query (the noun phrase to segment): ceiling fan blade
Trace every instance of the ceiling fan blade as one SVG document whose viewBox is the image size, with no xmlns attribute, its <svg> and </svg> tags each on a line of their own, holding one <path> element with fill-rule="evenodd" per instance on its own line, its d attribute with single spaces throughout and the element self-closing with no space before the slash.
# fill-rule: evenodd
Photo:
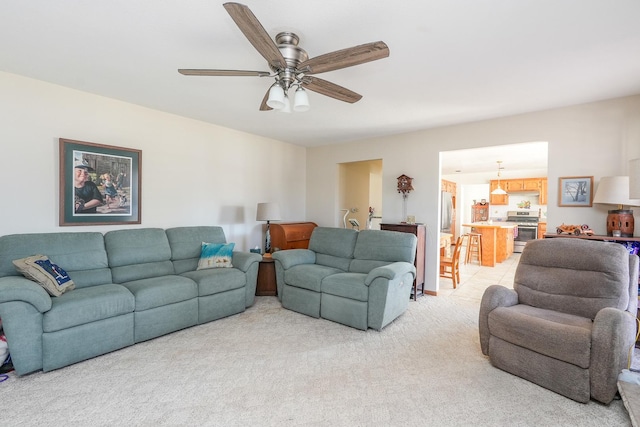
<svg viewBox="0 0 640 427">
<path fill-rule="evenodd" d="M 223 5 L 241 31 L 254 47 L 268 62 L 273 68 L 286 68 L 286 61 L 275 43 L 255 16 L 247 6 L 237 3 L 230 2 Z"/>
<path fill-rule="evenodd" d="M 184 75 L 207 76 L 251 76 L 266 77 L 270 76 L 270 72 L 259 71 L 237 70 L 228 70 L 206 69 L 178 69 L 178 72 Z"/>
<path fill-rule="evenodd" d="M 348 67 L 384 58 L 389 56 L 389 48 L 384 42 L 378 41 L 340 50 L 315 57 L 303 62 L 298 65 L 298 70 L 307 74 L 316 74 Z"/>
<path fill-rule="evenodd" d="M 310 90 L 345 102 L 352 103 L 359 101 L 363 96 L 343 87 L 319 78 L 311 76 L 304 76 L 302 83 L 303 87 Z"/>
<path fill-rule="evenodd" d="M 269 88 L 265 94 L 265 95 L 261 103 L 259 110 L 262 111 L 269 111 L 273 109 L 267 105 L 267 101 L 269 96 Z"/>
</svg>

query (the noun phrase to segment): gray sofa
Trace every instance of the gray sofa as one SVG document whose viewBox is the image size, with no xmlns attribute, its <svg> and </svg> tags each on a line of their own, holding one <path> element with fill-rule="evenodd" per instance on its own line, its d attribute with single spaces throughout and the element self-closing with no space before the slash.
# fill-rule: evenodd
<svg viewBox="0 0 640 427">
<path fill-rule="evenodd" d="M 411 234 L 390 231 L 370 230 L 357 231 L 350 229 L 318 227 L 312 231 L 308 249 L 296 249 L 274 252 L 278 296 L 285 308 L 314 317 L 319 317 L 364 330 L 371 328 L 380 330 L 406 311 L 415 274 L 414 260 L 416 251 L 417 237 Z"/>
<path fill-rule="evenodd" d="M 482 351 L 493 365 L 579 402 L 588 402 L 591 398 L 607 404 L 615 397 L 617 377 L 633 356 L 638 300 L 638 256 L 629 254 L 623 246 L 618 244 L 566 238 L 533 240 L 525 246 L 515 273 L 513 290 L 496 284 L 486 289 L 482 298 L 479 316 L 479 334 Z"/>
<path fill-rule="evenodd" d="M 171 332 L 241 312 L 253 304 L 260 254 L 233 251 L 232 268 L 197 269 L 202 243 L 227 243 L 221 227 L 203 226 L 164 229 L 152 228 L 117 230 L 104 233 L 84 232 L 22 234 L 0 236 L 0 314 L 15 370 L 20 375 L 39 370 L 49 371 Z M 41 286 L 18 273 L 11 261 L 36 254 L 46 255 L 55 263 L 66 270 L 76 287 L 58 297 L 51 297 Z"/>
</svg>

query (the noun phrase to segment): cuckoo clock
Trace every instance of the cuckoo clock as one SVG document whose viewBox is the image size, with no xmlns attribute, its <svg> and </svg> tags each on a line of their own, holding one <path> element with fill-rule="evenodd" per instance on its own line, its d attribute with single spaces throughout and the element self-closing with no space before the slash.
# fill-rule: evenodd
<svg viewBox="0 0 640 427">
<path fill-rule="evenodd" d="M 397 178 L 398 181 L 397 186 L 398 192 L 403 194 L 404 195 L 415 189 L 412 186 L 412 178 L 404 174 Z"/>
</svg>

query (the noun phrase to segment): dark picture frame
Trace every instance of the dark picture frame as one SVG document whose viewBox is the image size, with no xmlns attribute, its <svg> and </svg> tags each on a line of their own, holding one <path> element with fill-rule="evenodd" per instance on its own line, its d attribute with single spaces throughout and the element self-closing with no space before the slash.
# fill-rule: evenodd
<svg viewBox="0 0 640 427">
<path fill-rule="evenodd" d="M 141 170 L 142 150 L 60 138 L 59 143 L 59 189 L 60 193 L 59 220 L 60 226 L 107 225 L 141 224 Z"/>
<path fill-rule="evenodd" d="M 563 207 L 592 207 L 594 194 L 593 189 L 593 176 L 583 176 L 579 177 L 559 177 L 558 194 L 558 206 Z"/>
</svg>

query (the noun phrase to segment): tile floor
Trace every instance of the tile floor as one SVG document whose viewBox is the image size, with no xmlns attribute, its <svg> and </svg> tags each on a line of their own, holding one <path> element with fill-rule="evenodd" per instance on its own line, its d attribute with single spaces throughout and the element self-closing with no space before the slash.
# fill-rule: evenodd
<svg viewBox="0 0 640 427">
<path fill-rule="evenodd" d="M 478 261 L 474 261 L 464 265 L 465 253 L 464 246 L 460 255 L 460 276 L 461 281 L 454 290 L 452 280 L 447 278 L 440 278 L 440 287 L 438 292 L 438 296 L 451 296 L 480 301 L 485 289 L 490 285 L 497 284 L 512 288 L 515 271 L 520 258 L 520 253 L 515 253 L 501 263 L 499 263 L 494 267 L 484 267 L 480 266 Z"/>
</svg>

